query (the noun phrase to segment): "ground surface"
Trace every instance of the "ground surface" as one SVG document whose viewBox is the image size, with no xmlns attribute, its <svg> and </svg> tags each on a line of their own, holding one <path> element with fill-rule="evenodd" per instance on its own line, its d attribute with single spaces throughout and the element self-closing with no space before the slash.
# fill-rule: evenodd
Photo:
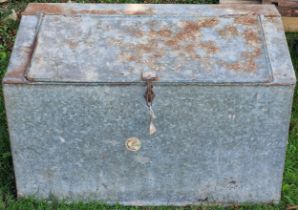
<svg viewBox="0 0 298 210">
<path fill-rule="evenodd" d="M 291 122 L 289 140 L 282 191 L 282 202 L 278 205 L 250 205 L 229 207 L 225 208 L 215 207 L 187 207 L 183 208 L 169 207 L 155 207 L 149 208 L 114 206 L 108 206 L 98 203 L 74 204 L 60 203 L 53 201 L 52 202 L 38 201 L 31 199 L 22 199 L 16 200 L 15 195 L 16 190 L 15 187 L 11 156 L 5 114 L 2 87 L 0 84 L 0 210 L 5 209 L 14 209 L 29 210 L 34 209 L 63 210 L 70 209 L 74 210 L 93 209 L 110 209 L 114 210 L 125 209 L 147 209 L 166 210 L 175 209 L 179 210 L 186 209 L 247 209 L 260 209 L 264 210 L 283 209 L 298 209 L 298 194 L 298 92 L 296 88 Z M 7 1 L 0 4 L 0 80 L 2 80 L 9 59 L 20 17 L 20 13 L 28 3 L 34 1 L 26 0 L 0 0 L 0 2 Z M 74 2 L 78 2 L 85 3 L 89 2 L 122 3 L 217 3 L 217 0 L 129 0 L 104 0 L 100 1 L 92 0 L 79 0 Z M 293 63 L 296 71 L 298 71 L 298 56 L 294 51 L 295 39 L 298 43 L 298 33 L 288 33 L 287 38 L 292 57 Z M 67 2 L 67 0 L 62 1 L 39 0 L 39 2 Z M 12 15 L 12 10 L 16 10 L 16 15 Z"/>
</svg>

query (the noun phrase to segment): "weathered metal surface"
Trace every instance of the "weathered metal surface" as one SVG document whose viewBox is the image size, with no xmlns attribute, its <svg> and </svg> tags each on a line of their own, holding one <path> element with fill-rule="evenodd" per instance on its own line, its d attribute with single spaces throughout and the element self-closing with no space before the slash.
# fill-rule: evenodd
<svg viewBox="0 0 298 210">
<path fill-rule="evenodd" d="M 252 86 L 248 87 L 234 86 L 155 86 L 154 108 L 158 118 L 155 123 L 159 131 L 151 137 L 147 131 L 148 119 L 145 101 L 143 97 L 143 88 L 139 86 L 122 86 L 46 85 L 5 85 L 4 88 L 18 193 L 18 197 L 31 196 L 42 198 L 58 197 L 58 199 L 77 200 L 99 200 L 104 202 L 137 205 L 179 205 L 209 203 L 279 202 L 291 106 L 293 87 L 281 86 L 266 87 Z M 130 137 L 138 137 L 143 144 L 138 152 L 126 150 L 126 140 Z"/>
<path fill-rule="evenodd" d="M 30 3 L 22 15 L 38 15 L 41 13 L 55 15 L 53 14 L 60 15 L 70 16 L 85 15 L 90 15 L 88 16 L 96 15 L 96 16 L 100 15 L 117 16 L 122 15 L 145 16 L 149 15 L 160 16 L 179 15 L 182 16 L 186 15 L 195 16 L 213 16 L 246 15 L 255 15 L 276 16 L 280 16 L 274 6 L 270 6 L 266 7 L 258 5 L 212 5 L 181 5 L 165 4 L 161 5 L 143 4 L 74 4 L 61 4 L 50 3 L 44 4 L 34 3 Z"/>
<path fill-rule="evenodd" d="M 32 81 L 79 82 L 135 82 L 140 81 L 140 76 L 143 71 L 158 71 L 159 82 L 192 82 L 196 81 L 207 82 L 269 82 L 272 78 L 270 66 L 267 58 L 262 29 L 258 16 L 214 17 L 196 17 L 190 16 L 157 18 L 149 17 L 93 17 L 87 16 L 71 17 L 51 15 L 43 17 L 30 67 L 27 73 L 27 78 Z"/>
<path fill-rule="evenodd" d="M 205 76 L 211 82 L 240 82 L 242 81 L 255 83 L 265 81 L 269 82 L 273 78 L 272 83 L 276 84 L 287 83 L 287 82 L 294 83 L 295 79 L 284 38 L 282 25 L 279 20 L 278 13 L 273 6 L 264 6 L 238 5 L 230 7 L 228 5 L 214 6 L 206 6 L 184 5 L 183 6 L 171 5 L 88 5 L 68 4 L 64 6 L 64 4 L 38 4 L 38 8 L 46 8 L 54 6 L 58 7 L 71 9 L 78 12 L 82 10 L 86 11 L 107 10 L 112 9 L 122 11 L 128 8 L 138 11 L 147 10 L 149 9 L 154 11 L 153 20 L 158 20 L 158 16 L 167 16 L 172 15 L 174 19 L 181 14 L 185 14 L 186 10 L 190 11 L 186 18 L 190 18 L 207 20 L 212 16 L 216 19 L 221 20 L 230 26 L 227 30 L 217 31 L 210 27 L 201 26 L 199 21 L 193 24 L 198 30 L 193 30 L 185 41 L 179 39 L 175 44 L 175 39 L 158 35 L 157 31 L 152 31 L 156 38 L 152 38 L 152 34 L 148 33 L 144 40 L 154 41 L 160 39 L 157 43 L 164 44 L 173 44 L 173 46 L 166 46 L 167 51 L 161 50 L 159 53 L 155 48 L 147 56 L 147 51 L 153 47 L 146 42 L 142 45 L 142 39 L 139 37 L 133 37 L 138 41 L 142 48 L 137 48 L 136 44 L 130 39 L 133 45 L 131 48 L 141 53 L 139 61 L 143 62 L 150 61 L 145 69 L 151 64 L 151 68 L 157 68 L 153 61 L 146 58 L 151 55 L 157 62 L 160 54 L 171 52 L 166 57 L 174 58 L 171 51 L 180 53 L 182 61 L 187 61 L 186 64 L 191 64 L 195 74 L 191 75 L 187 69 L 187 65 L 184 66 L 183 72 L 176 72 L 168 74 L 173 76 L 179 77 L 184 82 L 185 78 L 189 79 L 194 76 L 194 80 L 206 83 L 203 79 Z M 32 54 L 37 44 L 38 40 L 37 32 L 41 21 L 41 17 L 40 13 L 36 12 L 31 15 L 23 16 L 18 35 L 6 77 L 4 79 L 4 83 L 31 83 L 24 77 L 24 73 L 30 66 Z M 277 60 L 275 65 L 270 68 L 270 61 L 277 54 L 265 49 L 271 44 L 266 39 L 270 38 L 271 34 L 266 32 L 262 33 L 263 26 L 272 20 L 276 20 L 272 25 L 273 29 L 278 28 L 278 36 L 272 35 L 280 42 L 281 46 L 273 42 L 274 52 L 281 50 L 286 54 L 278 53 L 280 59 Z M 71 39 L 67 41 L 70 46 L 62 42 L 62 46 L 58 46 L 59 50 L 63 47 L 66 49 L 56 53 L 55 49 L 52 50 L 50 55 L 43 54 L 48 57 L 55 56 L 61 60 L 64 59 L 68 61 L 75 58 L 70 58 L 66 55 L 65 58 L 61 58 L 61 52 L 71 52 L 71 55 L 77 56 L 79 61 L 72 62 L 72 64 L 82 62 L 85 53 L 90 54 L 89 51 L 92 46 L 86 47 L 83 53 L 78 55 L 78 49 L 72 49 L 71 46 Z M 216 61 L 216 56 L 221 55 L 216 52 L 214 55 L 200 56 L 201 58 L 191 61 L 193 57 L 198 57 L 198 54 L 206 52 L 212 52 L 216 51 L 217 47 L 222 47 L 220 52 L 224 54 L 223 59 L 232 62 L 228 65 L 232 69 L 229 71 L 228 67 L 224 67 L 215 63 L 208 62 L 207 58 L 210 57 L 212 61 Z M 91 74 L 80 79 L 78 75 L 72 74 L 68 76 L 77 78 L 63 78 L 66 80 L 76 80 L 95 81 L 101 79 L 102 76 L 95 76 Z M 120 66 L 124 75 L 121 75 L 122 80 L 138 82 L 141 76 L 134 72 L 132 77 L 128 76 L 129 70 L 125 70 Z M 86 14 L 82 16 L 78 15 L 55 16 L 57 15 L 45 16 L 48 18 L 68 18 L 72 22 L 77 19 L 86 18 Z M 212 35 L 207 37 L 206 30 L 220 39 L 224 42 L 219 44 L 219 46 L 212 46 Z M 135 21 L 142 18 L 149 19 L 148 15 L 145 17 L 141 16 L 133 17 L 125 14 L 126 18 L 122 18 L 123 23 L 129 23 L 130 18 Z M 99 66 L 94 65 L 97 58 L 93 58 L 93 63 L 87 65 L 94 67 L 89 72 L 96 73 L 100 72 Z M 199 49 L 186 44 L 190 38 L 196 38 Z M 93 17 L 93 23 L 102 20 L 100 19 L 108 16 L 104 15 L 89 15 L 91 20 Z M 199 65 L 197 69 L 193 66 L 201 61 L 208 69 L 212 69 L 210 74 Z M 114 46 L 111 52 L 118 53 L 120 49 L 126 49 L 130 46 Z M 122 58 L 129 59 L 134 57 L 129 54 L 135 52 L 131 50 L 126 53 L 122 52 Z M 250 47 L 246 52 L 240 52 L 238 42 L 244 46 Z M 286 76 L 276 75 L 271 75 L 270 69 L 273 72 L 282 72 Z M 206 37 L 211 39 L 206 41 L 199 37 L 202 32 Z M 256 69 L 256 72 L 248 72 L 255 69 L 256 65 L 263 67 L 263 70 Z M 66 75 L 70 73 L 67 70 L 67 63 L 63 62 L 66 64 L 66 69 L 60 70 Z M 147 63 L 140 63 L 136 72 L 141 70 L 139 69 Z M 246 30 L 246 34 L 240 34 L 238 30 L 244 31 L 247 28 L 252 30 Z M 80 73 L 85 71 L 77 66 L 74 66 Z M 238 19 L 238 23 L 235 26 L 230 22 Z M 246 18 L 251 25 L 244 23 L 240 23 Z M 134 61 L 129 61 L 126 66 L 131 67 Z M 124 36 L 130 36 L 129 32 L 122 31 Z M 262 14 L 265 13 L 259 17 L 264 17 L 259 21 L 256 15 Z M 233 54 L 233 51 L 237 51 L 242 54 L 237 55 Z M 248 64 L 253 68 L 249 69 L 243 65 Z M 67 39 L 63 35 L 59 42 Z M 96 30 L 101 37 L 100 31 L 94 28 L 90 31 Z M 286 69 L 279 68 L 287 63 Z M 101 46 L 96 48 L 99 54 L 98 48 L 102 49 L 102 54 L 104 51 Z M 31 12 L 33 5 L 37 4 L 33 4 L 28 7 Z M 185 27 L 186 31 L 193 29 L 190 27 Z M 121 80 L 116 75 L 113 80 Z M 226 72 L 220 72 L 220 68 L 228 71 Z M 88 23 L 85 29 L 91 29 Z M 54 73 L 54 67 L 48 72 Z M 179 27 L 175 22 L 173 28 Z M 264 46 L 264 36 L 266 42 L 267 46 Z M 57 41 L 51 39 L 57 46 Z M 235 63 L 235 57 L 240 59 Z M 224 46 L 231 50 L 224 50 Z M 225 25 L 218 25 L 214 27 L 220 27 Z M 69 26 L 74 30 L 74 25 Z M 91 34 L 91 38 L 97 39 Z M 108 66 L 105 62 L 102 66 Z M 183 23 L 183 16 L 180 21 Z M 244 66 L 244 69 L 237 68 Z M 166 17 L 169 21 L 171 17 Z M 75 39 L 78 43 L 80 39 Z M 220 75 L 215 75 L 217 71 Z M 211 77 L 213 72 L 215 77 Z M 167 69 L 162 72 L 170 71 Z M 203 75 L 198 74 L 202 71 Z M 219 41 L 215 40 L 213 44 Z M 111 56 L 107 59 L 113 59 Z M 187 36 L 188 32 L 183 35 Z M 229 39 L 230 35 L 233 40 Z M 164 41 L 169 38 L 168 42 Z M 50 49 L 51 45 L 47 44 Z M 52 61 L 47 60 L 50 64 Z M 89 35 L 85 31 L 85 35 Z M 74 38 L 71 34 L 70 38 Z M 59 77 L 58 73 L 55 77 Z M 149 31 L 150 26 L 147 26 Z M 111 39 L 115 38 L 112 35 Z M 117 61 L 118 65 L 121 62 Z M 171 66 L 171 63 L 166 65 Z M 75 42 L 74 45 L 79 44 Z M 265 58 L 267 56 L 267 63 Z M 238 71 L 231 71 L 233 69 Z M 169 78 L 173 81 L 175 79 Z M 171 29 L 171 26 L 167 26 Z M 110 44 L 108 48 L 112 46 Z M 113 69 L 118 73 L 117 70 Z M 40 74 L 40 72 L 35 73 Z"/>
<path fill-rule="evenodd" d="M 120 5 L 32 4 L 26 10 L 22 19 L 8 69 L 3 81 L 5 100 L 17 185 L 18 195 L 73 200 L 100 200 L 105 202 L 138 205 L 179 205 L 209 203 L 279 202 L 293 91 L 296 81 L 280 18 L 273 6 L 225 6 Z M 153 82 L 154 98 L 152 106 L 157 117 L 154 122 L 157 132 L 150 136 L 147 131 L 149 118 L 145 99 L 146 83 L 143 79 L 150 76 L 153 71 L 158 80 Z M 137 52 L 137 59 L 133 62 L 126 55 Z M 155 63 L 136 62 L 145 60 L 152 55 Z M 108 43 L 108 39 L 116 39 L 120 42 Z M 102 13 L 110 10 L 119 12 L 112 14 Z M 172 42 L 179 35 L 177 46 Z M 235 66 L 224 63 L 239 62 Z M 207 59 L 200 60 L 201 52 Z M 205 45 L 211 41 L 217 46 Z M 166 47 L 165 42 L 174 44 Z"/>
</svg>

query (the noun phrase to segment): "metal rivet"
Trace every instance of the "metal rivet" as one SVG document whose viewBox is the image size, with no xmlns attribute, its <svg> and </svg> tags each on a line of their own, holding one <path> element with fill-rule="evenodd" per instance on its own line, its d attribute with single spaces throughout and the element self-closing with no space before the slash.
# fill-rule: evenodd
<svg viewBox="0 0 298 210">
<path fill-rule="evenodd" d="M 126 148 L 131 151 L 136 151 L 140 150 L 141 146 L 141 141 L 136 137 L 131 137 L 127 139 L 125 143 Z"/>
</svg>

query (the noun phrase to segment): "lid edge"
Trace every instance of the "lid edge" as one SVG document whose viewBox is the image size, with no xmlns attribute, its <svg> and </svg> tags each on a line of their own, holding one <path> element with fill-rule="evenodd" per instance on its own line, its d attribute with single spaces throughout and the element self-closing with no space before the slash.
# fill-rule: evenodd
<svg viewBox="0 0 298 210">
<path fill-rule="evenodd" d="M 191 4 L 122 4 L 90 4 L 68 3 L 29 3 L 22 15 L 37 15 L 41 13 L 47 14 L 58 15 L 70 15 L 72 16 L 79 15 L 129 15 L 143 16 L 150 15 L 148 16 L 165 15 L 173 15 L 181 10 L 181 14 L 185 14 L 182 10 L 186 9 L 190 9 L 191 16 L 207 16 L 212 13 L 213 16 L 238 15 L 255 15 L 272 16 L 276 16 L 280 17 L 278 10 L 272 5 L 254 5 L 232 4 L 226 4 L 222 5 L 216 4 L 203 4 L 199 5 Z"/>
</svg>

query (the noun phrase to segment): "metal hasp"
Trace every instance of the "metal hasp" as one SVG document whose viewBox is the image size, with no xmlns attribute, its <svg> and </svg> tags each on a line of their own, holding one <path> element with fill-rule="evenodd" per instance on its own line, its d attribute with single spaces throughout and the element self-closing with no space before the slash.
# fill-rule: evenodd
<svg viewBox="0 0 298 210">
<path fill-rule="evenodd" d="M 146 87 L 147 85 L 146 91 L 144 96 L 146 101 L 147 106 L 152 106 L 153 100 L 155 95 L 153 91 L 153 86 L 152 82 L 157 80 L 158 78 L 156 72 L 143 72 L 142 75 L 142 80 L 145 81 L 146 81 Z"/>
<path fill-rule="evenodd" d="M 155 94 L 153 91 L 153 86 L 152 82 L 158 79 L 156 73 L 157 72 L 143 72 L 142 75 L 142 80 L 146 81 L 146 87 L 147 85 L 146 91 L 144 96 L 146 101 L 146 103 L 149 109 L 149 128 L 148 130 L 150 135 L 153 135 L 157 130 L 153 122 L 156 117 L 153 111 L 152 104 L 153 106 L 153 100 L 155 96 Z"/>
<path fill-rule="evenodd" d="M 172 205 L 256 203 L 279 202 L 287 142 L 292 100 L 296 80 L 289 53 L 280 16 L 273 5 L 173 5 L 127 4 L 33 4 L 28 6 L 23 14 L 7 71 L 3 81 L 5 102 L 16 181 L 18 198 L 32 196 L 41 199 L 55 198 L 70 201 L 100 201 L 111 204 L 138 205 Z"/>
<path fill-rule="evenodd" d="M 153 91 L 153 85 L 151 80 L 147 80 L 146 83 L 146 87 L 147 85 L 146 91 L 144 96 L 146 100 L 146 102 L 148 106 L 152 105 L 153 101 L 155 95 Z"/>
</svg>

